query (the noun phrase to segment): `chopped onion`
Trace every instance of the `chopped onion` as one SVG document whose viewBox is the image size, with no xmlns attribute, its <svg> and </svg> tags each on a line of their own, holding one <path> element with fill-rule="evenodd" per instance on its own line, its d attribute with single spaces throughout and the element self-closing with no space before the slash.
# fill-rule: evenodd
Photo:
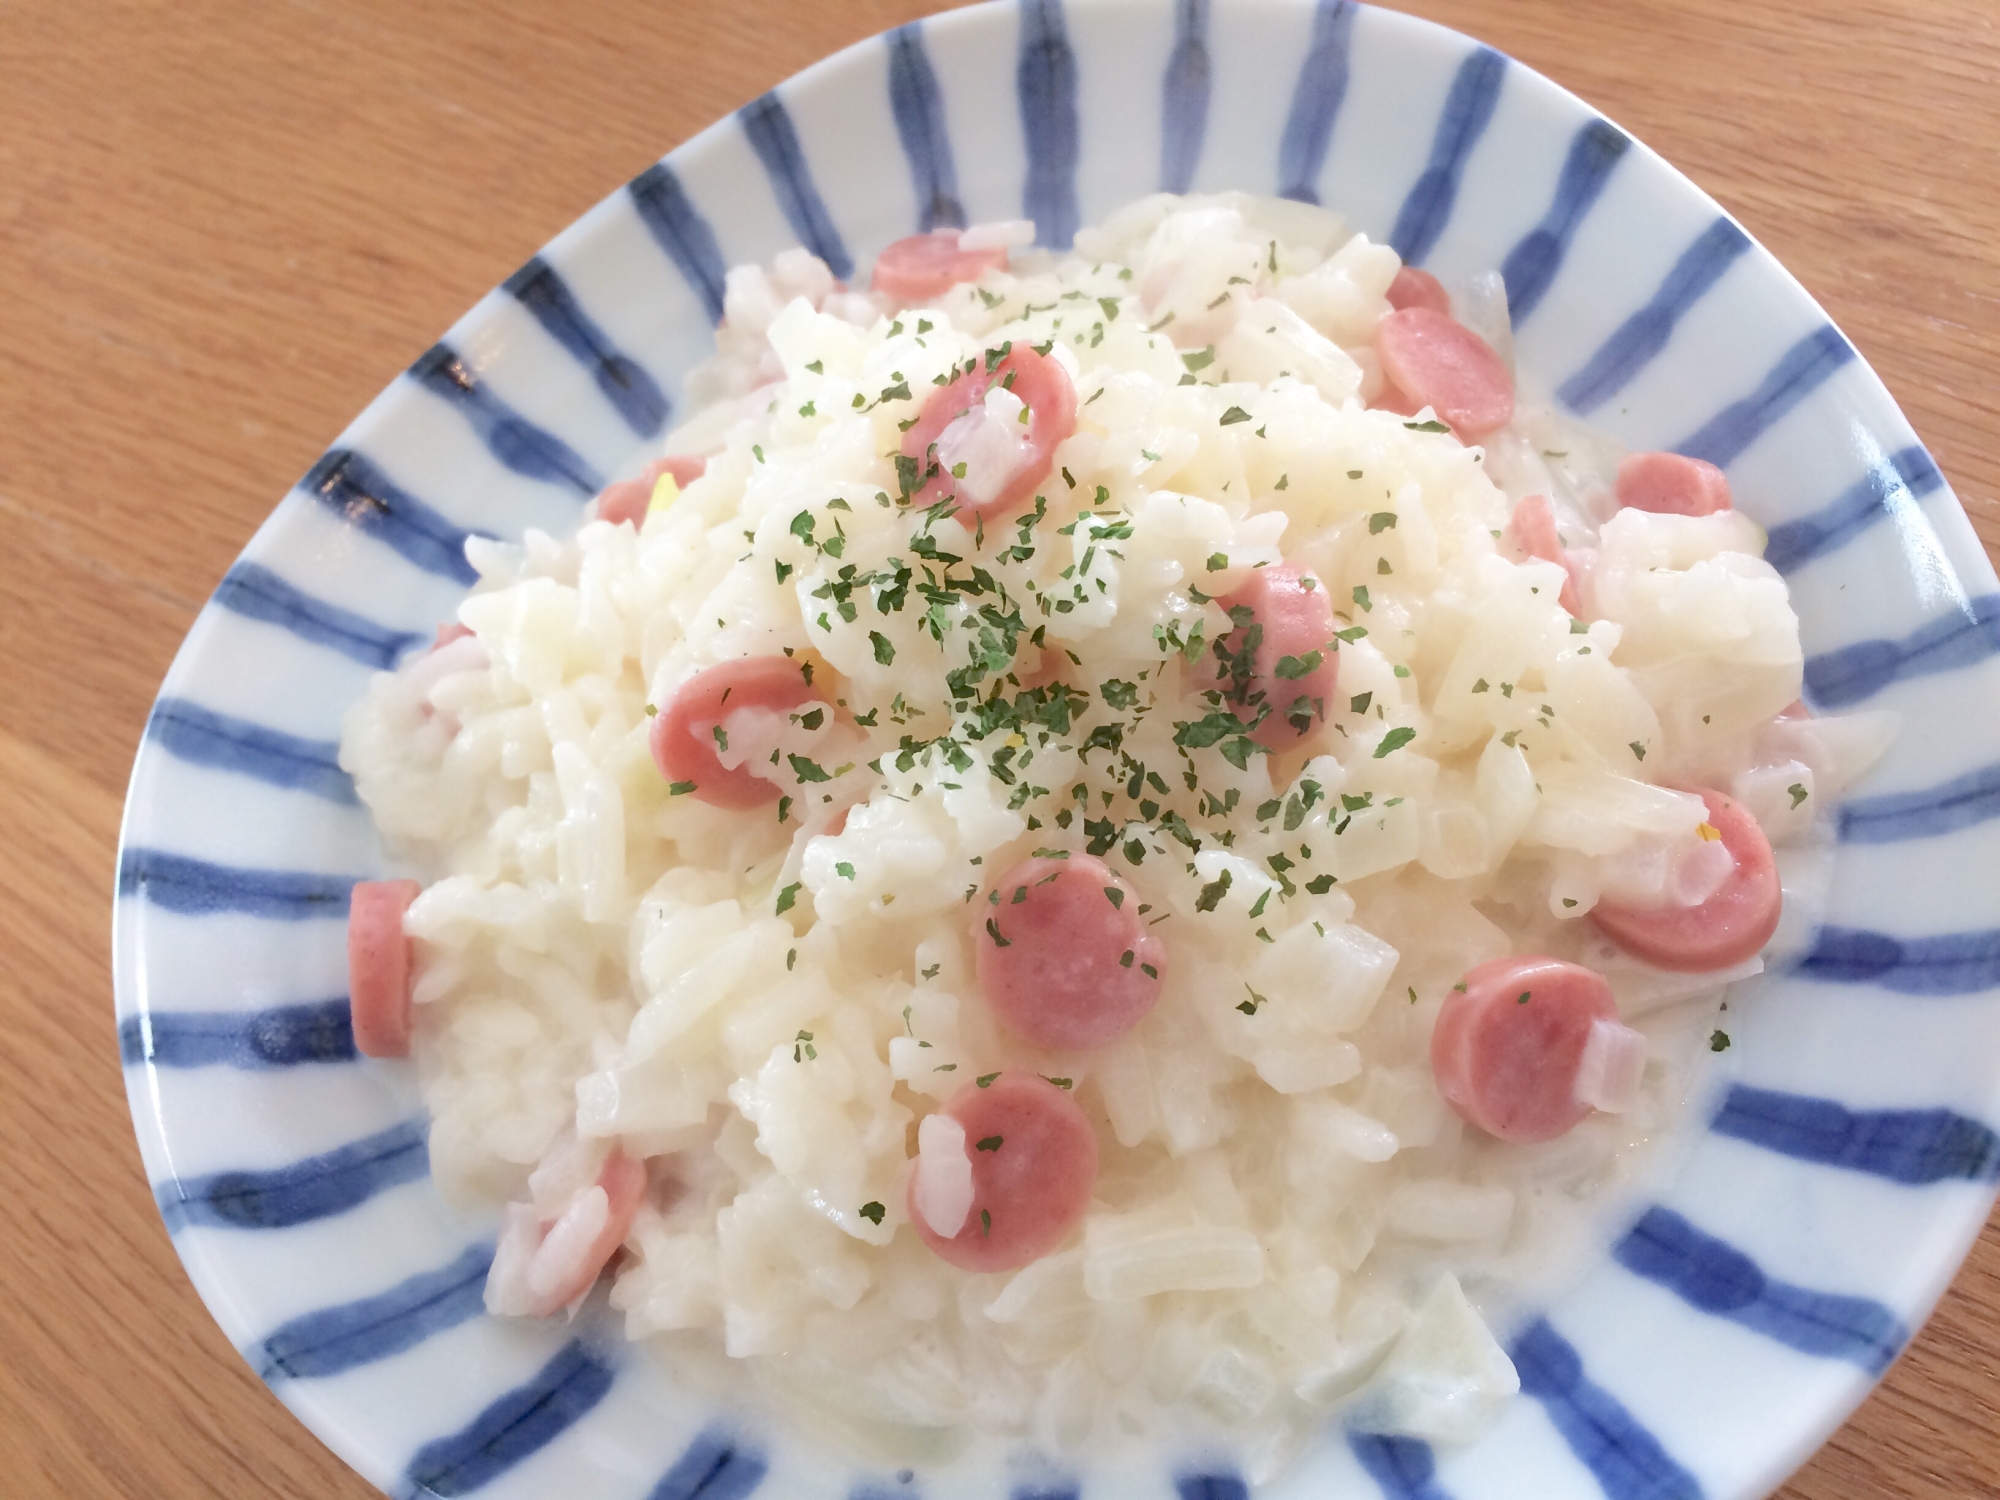
<svg viewBox="0 0 2000 1500">
<path fill-rule="evenodd" d="M 998 497 L 1024 465 L 1028 448 L 1028 423 L 1022 420 L 1026 404 L 1000 385 L 989 388 L 981 405 L 970 408 L 946 427 L 937 442 L 938 464 L 954 478 L 953 488 L 962 502 L 978 508 Z"/>
<path fill-rule="evenodd" d="M 1674 860 L 1666 895 L 1671 904 L 1686 907 L 1700 906 L 1719 891 L 1735 870 L 1736 862 L 1725 844 L 1718 840 L 1703 839 L 1682 847 Z"/>
<path fill-rule="evenodd" d="M 1766 762 L 1796 759 L 1812 768 L 1820 784 L 1818 789 L 1829 802 L 1861 777 L 1880 759 L 1900 727 L 1901 716 L 1891 711 L 1873 711 L 1822 718 L 1780 718 L 1766 729 L 1760 747 L 1760 759 Z"/>
<path fill-rule="evenodd" d="M 1200 1224 L 1165 1225 L 1157 1223 L 1151 1214 L 1097 1215 L 1086 1222 L 1083 1269 L 1085 1290 L 1093 1300 L 1105 1302 L 1129 1301 L 1169 1292 L 1244 1289 L 1262 1284 L 1268 1270 L 1258 1236 L 1250 1229 Z"/>
<path fill-rule="evenodd" d="M 1623 1113 L 1636 1101 L 1646 1060 L 1647 1042 L 1643 1033 L 1613 1021 L 1601 1019 L 1594 1021 L 1577 1070 L 1575 1093 L 1578 1101 L 1602 1112 Z"/>
<path fill-rule="evenodd" d="M 1459 322 L 1485 341 L 1511 370 L 1514 360 L 1512 326 L 1505 281 L 1497 271 L 1486 271 L 1468 278 L 1453 298 L 1453 311 Z"/>
</svg>

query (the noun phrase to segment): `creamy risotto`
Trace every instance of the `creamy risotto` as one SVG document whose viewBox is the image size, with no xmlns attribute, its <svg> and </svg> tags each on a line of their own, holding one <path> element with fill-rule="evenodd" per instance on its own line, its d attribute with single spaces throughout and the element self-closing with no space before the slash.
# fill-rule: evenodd
<svg viewBox="0 0 2000 1500">
<path fill-rule="evenodd" d="M 1449 1442 L 1474 1436 L 1519 1385 L 1498 1339 L 1511 1304 L 1560 1269 L 1686 1103 L 1699 1059 L 1728 1045 L 1723 987 L 1758 971 L 1838 789 L 1881 739 L 1881 725 L 1805 715 L 1796 617 L 1719 472 L 1671 454 L 1626 454 L 1518 390 L 1498 277 L 1448 290 L 1314 207 L 1234 196 L 1144 200 L 1057 254 L 1027 248 L 1032 225 L 937 232 L 885 250 L 869 292 L 845 290 L 804 250 L 731 273 L 717 356 L 690 380 L 691 418 L 571 536 L 467 544 L 481 579 L 433 649 L 376 682 L 348 718 L 341 757 L 409 880 L 358 887 L 351 921 L 356 1035 L 366 1051 L 413 1054 L 431 1113 L 435 1180 L 455 1201 L 506 1206 L 486 1300 L 495 1313 L 561 1317 L 608 1271 L 610 1307 L 672 1361 L 727 1361 L 783 1407 L 886 1451 L 942 1455 L 977 1434 L 1059 1451 L 1129 1436 L 1222 1429 L 1267 1476 L 1337 1407 L 1364 1427 Z"/>
</svg>

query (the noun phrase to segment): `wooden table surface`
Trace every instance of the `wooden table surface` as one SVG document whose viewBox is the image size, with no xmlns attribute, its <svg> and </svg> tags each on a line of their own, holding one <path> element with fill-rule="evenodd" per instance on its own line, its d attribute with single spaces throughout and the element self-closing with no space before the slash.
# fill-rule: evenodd
<svg viewBox="0 0 2000 1500">
<path fill-rule="evenodd" d="M 129 765 L 158 682 L 203 600 L 268 510 L 357 411 L 462 311 L 591 203 L 704 125 L 824 54 L 938 6 L 934 0 L 573 0 L 567 4 L 228 0 L 0 0 L 0 851 L 0 1195 L 12 1221 L 0 1244 L 0 1491 L 21 1497 L 362 1497 L 372 1494 L 277 1403 L 220 1335 L 180 1271 L 137 1161 L 112 1031 L 107 931 L 116 833 Z M 1994 0 L 1412 0 L 1403 7 L 1478 35 L 1578 92 L 1692 175 L 1803 280 L 1881 374 L 1952 481 L 1991 550 L 2000 548 L 2000 86 Z M 1788 1500 L 2000 1496 L 2000 1223 L 1993 1223 L 1931 1323 L 1856 1417 L 1782 1492 Z"/>
</svg>

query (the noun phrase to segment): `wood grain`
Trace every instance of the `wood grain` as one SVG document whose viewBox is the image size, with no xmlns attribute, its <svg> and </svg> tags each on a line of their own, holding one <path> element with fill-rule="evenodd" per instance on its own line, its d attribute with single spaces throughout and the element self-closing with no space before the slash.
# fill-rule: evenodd
<svg viewBox="0 0 2000 1500">
<path fill-rule="evenodd" d="M 0 1193 L 15 1215 L 0 1265 L 0 1485 L 19 1496 L 364 1497 L 372 1493 L 289 1416 L 226 1344 L 180 1272 L 136 1159 L 110 1020 L 106 919 L 123 786 L 151 697 L 199 603 L 276 500 L 356 411 L 476 298 L 597 198 L 705 124 L 833 49 L 936 7 L 921 0 L 424 4 L 9 0 L 0 6 L 0 792 L 0 1122 Z M 1990 352 L 2000 345 L 2000 37 L 1990 0 L 1417 0 L 1403 7 L 1484 37 L 1600 106 L 1709 189 L 1799 275 L 1880 372 L 1956 486 L 1989 548 L 2000 544 L 2000 399 Z M 2000 1232 L 1991 1225 L 1936 1317 L 1850 1424 L 1782 1491 L 1787 1500 L 1953 1500 L 2000 1493 L 1994 1350 L 2000 1349 Z"/>
</svg>

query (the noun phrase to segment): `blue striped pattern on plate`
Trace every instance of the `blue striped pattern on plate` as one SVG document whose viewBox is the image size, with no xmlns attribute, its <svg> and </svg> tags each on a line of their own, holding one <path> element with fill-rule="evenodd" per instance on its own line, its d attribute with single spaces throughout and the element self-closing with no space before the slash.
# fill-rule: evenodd
<svg viewBox="0 0 2000 1500">
<path fill-rule="evenodd" d="M 1638 446 L 1671 446 L 1724 465 L 1794 588 L 1807 638 L 1809 696 L 1820 708 L 1894 707 L 1909 728 L 1869 786 L 1840 810 L 1835 916 L 1788 975 L 1764 978 L 1736 1024 L 1735 1072 L 1675 1177 L 1657 1184 L 1603 1265 L 1511 1338 L 1527 1401 L 1468 1451 L 1358 1432 L 1321 1434 L 1280 1493 L 1475 1500 L 1532 1472 L 1538 1496 L 1734 1497 L 1821 1438 L 1926 1313 L 1999 1180 L 2000 886 L 1957 893 L 1945 931 L 1873 909 L 1870 892 L 1929 888 L 2000 853 L 2000 591 L 1941 474 L 1847 340 L 1731 219 L 1613 126 L 1539 77 L 1463 37 L 1339 0 L 1019 1 L 906 26 L 762 97 L 635 178 L 507 279 L 328 450 L 218 588 L 169 675 L 136 765 L 119 868 L 116 965 L 121 1044 L 144 1155 L 178 1250 L 253 1365 L 363 1472 L 394 1494 L 737 1500 L 754 1493 L 920 1494 L 928 1476 L 856 1470 L 781 1433 L 752 1435 L 587 1321 L 574 1333 L 485 1319 L 478 1294 L 492 1248 L 435 1203 L 409 1079 L 354 1057 L 335 927 L 367 846 L 325 841 L 328 813 L 359 817 L 335 751 L 340 715 L 366 676 L 421 646 L 469 580 L 464 539 L 558 524 L 670 420 L 670 391 L 723 313 L 725 267 L 804 241 L 845 277 L 892 237 L 978 219 L 1033 217 L 1044 246 L 1145 191 L 1238 187 L 1341 207 L 1365 231 L 1448 275 L 1498 266 L 1514 303 L 1519 360 L 1569 407 Z M 1043 1478 L 942 1468 L 937 1493 L 1241 1500 L 1240 1461 L 1204 1451 L 1100 1468 L 1051 1454 Z M 227 815 L 232 784 L 291 811 L 245 828 Z M 543 341 L 480 341 L 483 328 L 524 317 Z M 1786 1041 L 1807 1026 L 1823 1041 L 1808 1055 Z"/>
</svg>

